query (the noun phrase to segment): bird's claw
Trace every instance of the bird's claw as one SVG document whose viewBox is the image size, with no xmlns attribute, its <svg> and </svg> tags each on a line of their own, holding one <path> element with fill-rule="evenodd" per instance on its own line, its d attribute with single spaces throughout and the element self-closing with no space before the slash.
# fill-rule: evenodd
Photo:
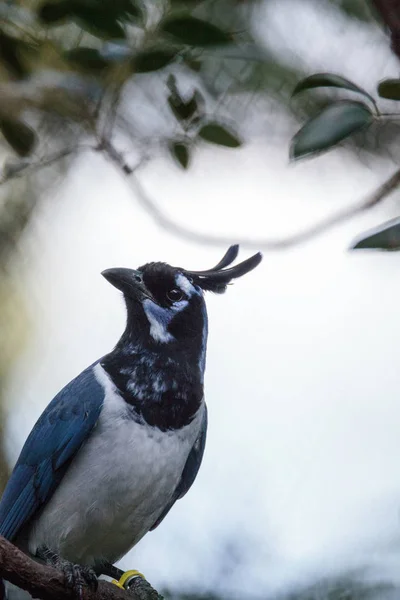
<svg viewBox="0 0 400 600">
<path fill-rule="evenodd" d="M 57 554 L 53 552 L 46 547 L 43 547 L 38 550 L 37 554 L 38 558 L 42 559 L 47 564 L 55 568 L 63 573 L 65 577 L 67 585 L 75 591 L 77 596 L 81 599 L 83 598 L 83 590 L 85 586 L 90 588 L 91 590 L 96 591 L 98 587 L 98 581 L 97 576 L 94 570 L 88 567 L 73 563 L 62 558 Z"/>
<path fill-rule="evenodd" d="M 64 573 L 66 580 L 68 586 L 74 590 L 80 599 L 83 597 L 83 590 L 85 586 L 90 588 L 92 591 L 96 591 L 98 587 L 98 579 L 93 569 L 73 563 L 59 558 L 55 566 Z"/>
</svg>

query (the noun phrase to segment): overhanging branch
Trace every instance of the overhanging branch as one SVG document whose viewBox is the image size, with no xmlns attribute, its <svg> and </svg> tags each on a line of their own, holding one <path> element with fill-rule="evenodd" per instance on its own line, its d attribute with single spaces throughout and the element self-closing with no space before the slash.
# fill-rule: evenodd
<svg viewBox="0 0 400 600">
<path fill-rule="evenodd" d="M 82 146 L 74 150 L 89 150 L 100 152 L 114 164 L 119 171 L 128 178 L 136 196 L 137 201 L 158 225 L 175 236 L 197 243 L 226 246 L 234 243 L 238 243 L 250 249 L 254 248 L 259 250 L 272 251 L 290 248 L 312 239 L 364 212 L 369 210 L 385 200 L 400 184 L 400 168 L 373 193 L 357 203 L 343 209 L 292 235 L 280 238 L 255 238 L 224 235 L 214 235 L 197 231 L 179 223 L 167 215 L 147 192 L 137 176 L 137 171 L 146 161 L 145 159 L 135 166 L 128 165 L 123 156 L 110 142 L 102 140 L 97 146 Z M 29 165 L 29 171 L 42 168 L 73 152 L 72 149 L 42 160 L 36 164 Z M 19 172 L 5 175 L 0 182 L 4 183 L 21 174 Z"/>
<path fill-rule="evenodd" d="M 371 195 L 359 202 L 332 215 L 305 229 L 290 236 L 279 238 L 243 238 L 236 236 L 228 236 L 212 235 L 195 231 L 177 223 L 164 213 L 147 193 L 135 174 L 132 175 L 132 181 L 138 201 L 141 205 L 161 227 L 178 236 L 195 242 L 225 246 L 237 243 L 246 247 L 267 251 L 280 250 L 292 247 L 316 237 L 338 225 L 343 223 L 375 206 L 388 197 L 400 184 L 400 168 Z"/>
<path fill-rule="evenodd" d="M 135 168 L 131 168 L 126 164 L 122 155 L 112 145 L 108 144 L 101 149 L 118 169 L 131 180 L 137 199 L 140 204 L 158 225 L 175 235 L 193 242 L 225 246 L 237 243 L 246 247 L 265 251 L 280 250 L 292 247 L 309 240 L 350 219 L 374 207 L 388 197 L 400 184 L 400 168 L 391 177 L 378 187 L 374 193 L 361 201 L 332 215 L 305 229 L 290 236 L 275 239 L 238 237 L 239 236 L 225 236 L 202 233 L 177 223 L 164 212 L 148 194 L 138 179 Z"/>
</svg>

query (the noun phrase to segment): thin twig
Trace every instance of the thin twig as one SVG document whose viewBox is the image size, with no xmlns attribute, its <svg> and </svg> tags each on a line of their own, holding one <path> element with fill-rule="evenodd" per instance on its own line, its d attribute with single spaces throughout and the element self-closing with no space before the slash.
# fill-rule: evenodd
<svg viewBox="0 0 400 600">
<path fill-rule="evenodd" d="M 70 148 L 64 149 L 54 154 L 32 162 L 30 161 L 20 161 L 19 163 L 7 164 L 0 174 L 0 185 L 5 183 L 15 178 L 25 176 L 42 169 L 72 154 L 87 150 L 94 150 L 95 148 L 90 145 L 82 145 L 84 144 Z"/>
<path fill-rule="evenodd" d="M 252 238 L 232 236 L 215 235 L 199 232 L 176 222 L 162 210 L 146 191 L 137 176 L 137 171 L 148 160 L 142 159 L 138 165 L 133 166 L 128 165 L 123 156 L 109 141 L 104 140 L 97 146 L 86 145 L 64 150 L 47 158 L 35 163 L 29 163 L 18 169 L 4 173 L 0 180 L 0 184 L 14 178 L 47 166 L 77 151 L 88 150 L 100 151 L 125 175 L 130 177 L 130 181 L 136 193 L 137 201 L 153 219 L 156 223 L 166 230 L 175 235 L 193 242 L 216 245 L 229 245 L 233 243 L 239 243 L 245 247 L 268 251 L 286 249 L 307 241 L 352 218 L 372 208 L 388 197 L 400 184 L 400 168 L 371 195 L 359 202 L 332 215 L 305 229 L 290 236 L 279 238 Z"/>
<path fill-rule="evenodd" d="M 246 247 L 267 251 L 284 249 L 292 247 L 309 240 L 346 221 L 372 208 L 388 197 L 400 184 L 400 168 L 370 196 L 355 204 L 338 212 L 299 232 L 287 237 L 274 239 L 256 238 L 245 238 L 234 236 L 213 235 L 196 231 L 188 227 L 177 223 L 166 214 L 160 208 L 147 192 L 137 177 L 137 167 L 133 168 L 128 167 L 120 153 L 118 153 L 112 145 L 108 144 L 103 148 L 105 152 L 116 166 L 126 175 L 130 176 L 131 183 L 136 193 L 136 197 L 139 203 L 153 219 L 156 223 L 166 230 L 175 235 L 193 242 L 216 245 L 229 245 L 233 243 L 238 243 Z"/>
</svg>

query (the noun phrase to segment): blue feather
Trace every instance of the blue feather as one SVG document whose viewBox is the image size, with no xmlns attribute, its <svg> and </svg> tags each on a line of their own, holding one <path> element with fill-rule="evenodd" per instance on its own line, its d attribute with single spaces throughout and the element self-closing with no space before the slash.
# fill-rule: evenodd
<svg viewBox="0 0 400 600">
<path fill-rule="evenodd" d="M 104 399 L 104 389 L 94 376 L 93 364 L 61 390 L 47 407 L 35 425 L 24 446 L 7 485 L 0 503 L 0 534 L 12 541 L 38 510 L 44 502 L 48 501 L 60 482 L 73 457 L 90 434 L 99 417 Z"/>
</svg>

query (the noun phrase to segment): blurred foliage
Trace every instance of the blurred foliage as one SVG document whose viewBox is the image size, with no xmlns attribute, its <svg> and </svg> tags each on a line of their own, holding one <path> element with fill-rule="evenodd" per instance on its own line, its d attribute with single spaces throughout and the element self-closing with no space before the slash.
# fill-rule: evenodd
<svg viewBox="0 0 400 600">
<path fill-rule="evenodd" d="M 51 147 L 54 137 L 50 129 L 45 136 L 37 127 L 38 121 L 51 115 L 53 123 L 73 125 L 75 130 L 75 145 L 84 140 L 99 144 L 111 135 L 126 132 L 126 119 L 121 104 L 125 88 L 132 84 L 139 87 L 148 85 L 146 78 L 151 73 L 155 86 L 164 83 L 162 95 L 157 94 L 154 100 L 155 105 L 163 102 L 172 109 L 168 116 L 169 131 L 163 136 L 154 136 L 153 145 L 179 148 L 178 161 L 182 166 L 188 166 L 189 156 L 200 139 L 232 147 L 235 132 L 225 131 L 224 123 L 218 121 L 219 135 L 200 135 L 208 126 L 209 114 L 215 114 L 216 104 L 223 113 L 224 95 L 231 93 L 230 86 L 235 82 L 235 93 L 242 91 L 239 73 L 245 63 L 247 72 L 243 82 L 243 92 L 247 89 L 258 64 L 268 64 L 268 56 L 250 34 L 250 21 L 254 2 L 212 0 L 187 2 L 151 2 L 143 4 L 137 0 L 33 0 L 29 2 L 0 2 L 0 44 L 1 54 L 0 77 L 0 129 L 5 143 L 20 157 L 32 156 L 35 161 L 43 157 L 43 146 Z M 185 97 L 182 88 L 189 78 L 191 82 L 191 98 Z M 133 130 L 138 115 L 130 115 Z M 225 79 L 221 90 L 216 80 Z M 168 83 L 174 76 L 174 90 Z M 231 72 L 228 63 L 235 63 Z M 138 135 L 133 144 L 141 142 Z"/>
<path fill-rule="evenodd" d="M 303 92 L 320 88 L 334 88 L 355 93 L 359 96 L 363 97 L 363 101 L 357 101 L 340 99 L 334 99 L 318 113 L 310 118 L 293 137 L 290 148 L 290 155 L 294 160 L 314 156 L 331 149 L 344 140 L 353 136 L 360 130 L 367 130 L 375 126 L 375 136 L 378 128 L 389 127 L 396 137 L 398 132 L 399 109 L 392 113 L 385 113 L 374 98 L 365 90 L 351 81 L 333 73 L 316 73 L 297 83 L 293 91 L 293 97 Z M 400 240 L 398 219 L 394 219 L 380 226 L 373 231 L 366 234 L 352 245 L 350 249 L 400 250 Z M 378 97 L 397 103 L 400 99 L 400 79 L 391 78 L 378 82 L 376 92 Z M 396 181 L 391 191 L 399 185 Z"/>
<path fill-rule="evenodd" d="M 33 212 L 35 204 L 35 195 L 31 192 L 28 178 L 19 181 L 17 186 L 7 188 L 4 194 L 0 196 L 0 339 L 2 343 L 0 358 L 0 440 L 2 440 L 7 404 L 4 394 L 8 374 L 14 361 L 24 346 L 29 328 L 27 313 L 23 296 L 12 275 L 13 268 L 21 236 Z M 8 478 L 9 469 L 4 450 L 0 443 L 0 494 Z"/>
<path fill-rule="evenodd" d="M 363 234 L 357 241 L 352 244 L 351 249 L 370 249 L 377 250 L 396 251 L 400 250 L 400 218 L 397 217 L 381 225 L 373 230 Z"/>
<path fill-rule="evenodd" d="M 321 103 L 321 99 L 309 98 L 306 102 L 290 105 L 291 90 L 302 74 L 291 66 L 264 41 L 254 37 L 251 24 L 261 4 L 260 0 L 165 0 L 143 2 L 139 0 L 0 0 L 0 129 L 4 145 L 18 156 L 39 162 L 53 149 L 57 130 L 73 128 L 75 147 L 85 140 L 95 145 L 115 134 L 126 135 L 126 108 L 123 104 L 125 90 L 142 88 L 158 89 L 153 97 L 154 107 L 164 114 L 168 123 L 165 131 L 141 141 L 137 122 L 143 115 L 129 113 L 130 131 L 135 131 L 133 145 L 143 142 L 154 150 L 161 147 L 170 151 L 177 164 L 187 169 L 196 145 L 207 142 L 236 147 L 231 140 L 240 138 L 242 112 L 251 109 L 256 95 L 303 116 Z M 373 15 L 363 2 L 355 0 L 330 0 L 332 4 L 351 18 L 372 19 Z M 209 137 L 200 134 L 210 120 L 219 127 L 220 135 Z M 44 132 L 37 126 L 45 119 L 54 126 Z M 68 146 L 70 140 L 58 135 L 56 145 Z M 173 94 L 167 81 L 172 74 L 176 78 Z M 184 117 L 181 107 L 192 106 L 190 113 Z M 225 126 L 228 115 L 231 119 L 230 127 Z M 172 109 L 165 112 L 163 105 Z"/>
<path fill-rule="evenodd" d="M 5 382 L 11 366 L 22 347 L 26 338 L 27 330 L 27 325 L 26 312 L 22 296 L 12 280 L 3 273 L 0 273 L 0 339 L 8 342 L 2 344 L 2 350 L 0 354 L 0 439 L 3 439 L 3 433 L 6 411 L 6 401 L 3 397 L 4 391 L 2 387 Z M 8 479 L 9 468 L 4 451 L 0 445 L 0 495 Z"/>
<path fill-rule="evenodd" d="M 394 600 L 399 597 L 399 589 L 392 584 L 371 582 L 357 575 L 346 576 L 318 581 L 310 586 L 291 594 L 280 597 L 279 600 Z"/>
<path fill-rule="evenodd" d="M 266 595 L 260 596 L 260 600 L 295 600 L 398 600 L 400 592 L 399 588 L 392 584 L 371 582 L 364 578 L 359 574 L 351 574 L 335 578 L 319 580 L 306 586 L 300 586 L 296 591 L 282 594 L 276 593 L 272 595 Z M 226 596 L 221 597 L 211 594 L 192 594 L 165 592 L 163 592 L 165 600 L 224 600 Z M 246 596 L 245 583 L 245 579 L 243 591 L 240 597 L 244 600 L 253 596 Z"/>
<path fill-rule="evenodd" d="M 163 590 L 162 594 L 165 600 L 223 600 L 219 596 L 212 594 L 204 594 L 182 593 L 175 593 Z"/>
<path fill-rule="evenodd" d="M 4 343 L 0 357 L 0 383 L 4 382 L 14 359 L 23 344 L 27 329 L 24 306 L 10 276 L 25 229 L 29 224 L 43 192 L 43 182 L 36 172 L 36 167 L 47 165 L 45 184 L 69 169 L 79 151 L 88 147 L 102 151 L 111 139 L 119 137 L 134 147 L 140 160 L 160 150 L 168 154 L 179 169 L 189 169 L 199 144 L 214 144 L 233 149 L 246 142 L 242 124 L 248 113 L 280 109 L 306 122 L 292 141 L 291 154 L 295 159 L 327 150 L 343 140 L 354 139 L 354 147 L 367 146 L 377 151 L 398 145 L 398 127 L 386 128 L 376 144 L 356 131 L 372 131 L 377 124 L 389 122 L 379 111 L 375 100 L 357 85 L 336 74 L 316 74 L 305 79 L 306 74 L 267 42 L 253 35 L 252 22 L 262 0 L 24 0 L 0 0 L 0 155 L 4 160 L 0 182 L 16 181 L 0 195 L 0 332 Z M 356 600 L 388 597 L 393 590 L 383 586 L 369 586 L 347 578 L 340 581 L 320 583 L 281 600 Z M 377 18 L 372 5 L 364 0 L 320 0 L 350 18 L 369 24 Z M 394 79 L 379 83 L 377 94 L 383 98 L 400 100 L 400 80 Z M 150 132 L 141 126 L 148 103 L 164 120 Z M 217 600 L 216 596 L 175 595 L 166 593 L 164 597 L 179 600 Z M 6 476 L 6 463 L 0 445 L 0 489 Z M 337 93 L 353 95 L 332 101 L 333 87 Z M 145 91 L 146 102 L 137 100 L 137 90 Z M 0 401 L 0 427 L 5 423 Z M 354 92 L 362 98 L 354 101 Z"/>
</svg>

